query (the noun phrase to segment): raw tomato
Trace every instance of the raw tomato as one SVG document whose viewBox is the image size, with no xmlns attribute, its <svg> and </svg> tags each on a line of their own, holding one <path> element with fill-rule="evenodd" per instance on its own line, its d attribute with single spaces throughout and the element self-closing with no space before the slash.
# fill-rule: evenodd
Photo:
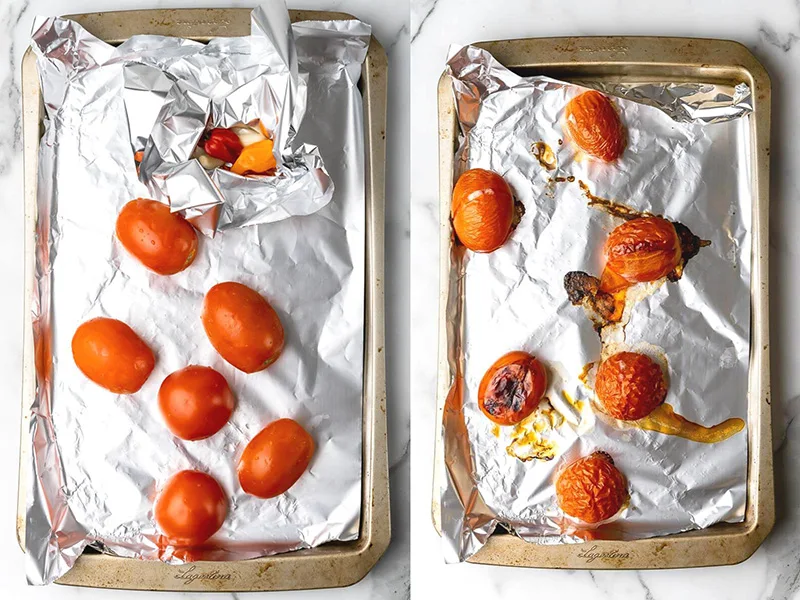
<svg viewBox="0 0 800 600">
<path fill-rule="evenodd" d="M 258 293 L 245 285 L 233 282 L 225 282 L 212 287 L 206 295 L 203 308 L 202 317 L 203 326 L 211 343 L 220 355 L 229 363 L 245 373 L 253 373 L 264 369 L 273 363 L 281 354 L 284 344 L 284 331 L 278 316 L 270 304 Z"/>
<path fill-rule="evenodd" d="M 156 521 L 160 529 L 173 545 L 186 546 L 201 544 L 214 534 L 222 525 L 227 515 L 228 503 L 226 495 L 217 481 L 211 476 L 203 472 L 192 470 L 185 470 L 174 474 L 162 489 L 156 501 L 154 513 Z"/>
<path fill-rule="evenodd" d="M 196 255 L 198 242 L 196 232 L 190 223 L 179 214 L 170 212 L 170 208 L 161 202 L 140 198 L 127 203 L 119 214 L 116 224 L 116 233 L 117 237 L 126 250 L 141 262 L 147 268 L 161 275 L 172 275 L 185 269 L 192 263 Z"/>
<path fill-rule="evenodd" d="M 171 374 L 163 381 L 158 394 L 159 405 L 167 426 L 174 435 L 185 440 L 199 440 L 212 436 L 227 423 L 234 409 L 234 397 L 224 376 L 212 368 L 192 365 Z"/>
<path fill-rule="evenodd" d="M 72 352 L 76 365 L 90 380 L 114 393 L 123 394 L 131 394 L 137 392 L 145 382 L 154 368 L 155 358 L 152 351 L 127 324 L 114 319 L 99 317 L 81 324 L 76 331 L 72 340 Z"/>
<path fill-rule="evenodd" d="M 240 459 L 237 467 L 239 480 L 243 490 L 247 493 L 265 499 L 276 497 L 290 489 L 307 469 L 315 449 L 314 441 L 304 428 L 292 419 L 281 419 L 268 425 L 248 443 Z"/>
</svg>

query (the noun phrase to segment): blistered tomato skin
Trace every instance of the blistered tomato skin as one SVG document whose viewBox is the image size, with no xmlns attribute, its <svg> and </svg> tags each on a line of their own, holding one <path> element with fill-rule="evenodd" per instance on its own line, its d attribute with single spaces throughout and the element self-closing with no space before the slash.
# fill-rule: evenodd
<svg viewBox="0 0 800 600">
<path fill-rule="evenodd" d="M 137 392 L 147 380 L 155 365 L 155 357 L 151 350 L 126 323 L 113 319 L 101 317 L 83 323 L 77 329 L 72 340 L 72 352 L 75 363 L 87 378 L 111 392 L 119 394 L 131 394 Z"/>
<path fill-rule="evenodd" d="M 539 404 L 547 386 L 546 373 L 542 364 L 534 357 L 526 352 L 516 351 L 502 356 L 486 372 L 479 385 L 478 398 L 479 408 L 492 421 L 503 426 L 513 425 L 520 422 L 532 413 Z"/>
<path fill-rule="evenodd" d="M 273 498 L 289 490 L 305 472 L 315 451 L 315 445 L 311 436 L 296 421 L 289 419 L 281 419 L 268 425 L 248 443 L 238 463 L 237 470 L 240 483 L 246 493 L 265 499 Z"/>
<path fill-rule="evenodd" d="M 185 440 L 199 440 L 207 438 L 218 432 L 229 421 L 235 405 L 234 397 L 224 376 L 212 368 L 202 366 L 192 365 L 171 374 L 163 381 L 158 394 L 159 406 L 168 428 L 176 436 Z"/>
<path fill-rule="evenodd" d="M 127 203 L 119 214 L 116 224 L 116 234 L 123 247 L 149 269 L 161 275 L 171 275 L 186 269 L 193 261 L 197 252 L 198 241 L 196 232 L 190 223 L 179 214 L 170 212 L 169 207 L 161 202 L 140 198 Z"/>
<path fill-rule="evenodd" d="M 632 352 L 620 352 L 604 360 L 599 366 L 595 383 L 595 391 L 605 411 L 614 418 L 627 421 L 637 420 L 645 417 L 663 403 L 667 394 L 667 384 L 661 367 L 649 357 L 643 354 Z"/>
<path fill-rule="evenodd" d="M 590 455 L 577 460 L 566 467 L 560 472 L 556 481 L 556 493 L 559 506 L 564 513 L 585 523 L 594 524 L 609 519 L 618 513 L 628 498 L 627 484 L 623 475 L 615 466 L 610 456 L 603 452 L 595 452 Z"/>
<path fill-rule="evenodd" d="M 217 532 L 224 522 L 227 515 L 228 505 L 227 496 L 218 482 L 211 476 L 203 472 L 192 470 L 185 470 L 177 473 L 167 482 L 158 495 L 154 511 L 157 524 L 170 543 L 177 546 L 192 546 L 201 544 Z"/>
<path fill-rule="evenodd" d="M 234 282 L 219 283 L 209 290 L 205 298 L 202 315 L 202 322 L 209 340 L 220 355 L 229 363 L 245 373 L 253 373 L 265 369 L 277 359 L 283 350 L 284 342 L 284 332 L 278 315 L 269 303 L 258 293 L 245 285 Z"/>
<path fill-rule="evenodd" d="M 454 228 L 459 240 L 471 251 L 486 253 L 491 252 L 502 246 L 510 234 L 514 215 L 514 202 L 510 187 L 500 175 L 491 171 L 480 169 L 471 169 L 460 176 L 454 188 L 451 207 L 451 214 Z"/>
<path fill-rule="evenodd" d="M 606 162 L 613 162 L 621 156 L 627 144 L 627 133 L 621 121 L 617 112 L 608 98 L 600 92 L 594 91 L 588 91 L 568 101 L 565 111 L 565 120 L 569 135 L 573 142 L 580 148 L 587 153 Z"/>
<path fill-rule="evenodd" d="M 681 245 L 673 223 L 663 218 L 654 216 L 634 219 L 621 224 L 610 233 L 604 248 L 604 253 L 606 260 L 606 268 L 628 282 L 633 283 L 654 281 L 669 274 L 680 264 L 682 254 Z"/>
</svg>

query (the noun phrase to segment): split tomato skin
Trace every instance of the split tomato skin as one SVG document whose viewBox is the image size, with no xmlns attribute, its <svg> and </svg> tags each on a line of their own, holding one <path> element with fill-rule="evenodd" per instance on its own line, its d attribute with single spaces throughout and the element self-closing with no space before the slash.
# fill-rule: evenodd
<svg viewBox="0 0 800 600">
<path fill-rule="evenodd" d="M 72 353 L 76 364 L 83 374 L 93 382 L 114 393 L 121 394 L 132 394 L 138 391 L 148 378 L 155 365 L 155 357 L 152 351 L 142 339 L 126 324 L 121 321 L 103 317 L 99 317 L 85 322 L 78 327 L 72 339 Z"/>
<path fill-rule="evenodd" d="M 172 213 L 167 205 L 154 200 L 140 198 L 129 202 L 124 206 L 117 219 L 116 226 L 116 235 L 123 247 L 147 268 L 161 275 L 172 275 L 185 269 L 193 263 L 197 252 L 198 240 L 194 227 L 179 213 Z"/>
<path fill-rule="evenodd" d="M 681 243 L 673 223 L 661 217 L 651 216 L 629 220 L 616 227 L 609 235 L 604 246 L 604 253 L 606 260 L 606 269 L 630 284 L 655 281 L 669 274 L 680 264 L 682 256 Z M 614 284 L 605 284 L 604 291 L 613 291 Z"/>
<path fill-rule="evenodd" d="M 478 403 L 481 410 L 490 420 L 499 425 L 506 426 L 517 424 L 531 414 L 538 406 L 547 386 L 546 372 L 541 362 L 529 353 L 522 351 L 513 351 L 499 358 L 486 372 L 480 383 L 478 393 Z"/>
<path fill-rule="evenodd" d="M 206 333 L 211 343 L 224 360 L 245 373 L 252 373 L 263 370 L 276 361 L 284 348 L 284 331 L 279 318 L 272 306 L 256 291 L 242 284 L 234 282 L 227 282 L 214 285 L 206 295 L 201 318 Z"/>
<path fill-rule="evenodd" d="M 462 173 L 454 187 L 451 206 L 451 215 L 454 229 L 459 240 L 469 249 L 475 252 L 488 253 L 500 248 L 510 235 L 514 216 L 514 202 L 511 190 L 505 180 L 497 173 L 482 169 L 472 169 Z"/>
<path fill-rule="evenodd" d="M 576 145 L 587 153 L 606 162 L 613 162 L 621 156 L 627 144 L 627 133 L 616 111 L 608 97 L 597 91 L 591 90 L 577 96 L 568 102 L 565 109 L 565 117 L 566 127 L 572 140 Z"/>
<path fill-rule="evenodd" d="M 235 399 L 224 376 L 212 368 L 195 365 L 191 365 L 169 375 L 163 382 L 158 393 L 159 406 L 167 426 L 176 437 L 191 441 L 205 439 L 217 433 L 230 419 L 235 405 Z"/>
<path fill-rule="evenodd" d="M 154 512 L 157 524 L 170 543 L 176 546 L 193 546 L 201 544 L 217 532 L 224 522 L 228 512 L 228 502 L 226 494 L 218 482 L 211 475 L 195 470 L 185 470 L 177 473 L 171 477 L 161 490 L 156 501 Z"/>
<path fill-rule="evenodd" d="M 292 419 L 280 419 L 269 424 L 248 443 L 237 465 L 239 482 L 246 493 L 265 499 L 273 498 L 282 494 L 291 488 L 306 470 L 314 454 L 315 446 L 313 439 L 305 429 Z"/>
<path fill-rule="evenodd" d="M 598 451 L 575 461 L 560 471 L 555 485 L 558 504 L 562 511 L 572 517 L 589 524 L 595 524 L 609 519 L 618 513 L 628 499 L 627 483 L 624 476 L 616 467 L 613 460 L 607 453 Z"/>
</svg>

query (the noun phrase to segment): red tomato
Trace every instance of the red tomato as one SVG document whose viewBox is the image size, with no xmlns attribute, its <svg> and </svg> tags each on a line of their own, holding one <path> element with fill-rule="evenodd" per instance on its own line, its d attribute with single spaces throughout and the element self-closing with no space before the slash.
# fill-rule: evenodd
<svg viewBox="0 0 800 600">
<path fill-rule="evenodd" d="M 315 450 L 314 441 L 301 425 L 290 419 L 280 419 L 269 424 L 247 444 L 237 466 L 239 480 L 243 490 L 252 495 L 266 499 L 275 497 L 290 489 L 306 470 Z"/>
<path fill-rule="evenodd" d="M 284 345 L 284 332 L 278 315 L 269 303 L 255 291 L 240 283 L 228 282 L 218 284 L 210 289 L 205 298 L 202 315 L 203 326 L 212 345 L 227 362 L 245 373 L 251 373 L 265 369 L 277 359 L 281 353 Z"/>
<path fill-rule="evenodd" d="M 468 248 L 476 252 L 491 252 L 502 246 L 510 235 L 514 214 L 514 203 L 511 189 L 503 178 L 497 173 L 482 169 L 472 169 L 462 173 L 454 187 L 451 206 L 451 214 L 454 229 L 460 241 Z"/>
<path fill-rule="evenodd" d="M 212 368 L 192 365 L 171 374 L 163 381 L 158 396 L 160 409 L 168 427 L 175 436 L 185 440 L 200 440 L 211 436 L 221 429 L 228 421 L 234 408 L 234 397 L 224 376 Z"/>
<path fill-rule="evenodd" d="M 187 268 L 193 261 L 196 255 L 198 242 L 196 233 L 191 224 L 178 213 L 171 213 L 169 207 L 161 202 L 140 198 L 127 203 L 119 214 L 116 224 L 116 235 L 126 250 L 148 268 L 162 275 L 172 275 Z"/>
<path fill-rule="evenodd" d="M 72 339 L 72 352 L 76 365 L 89 379 L 112 392 L 120 394 L 131 394 L 137 392 L 146 381 L 154 367 L 155 357 L 150 349 L 126 323 L 113 319 L 101 317 L 87 321 L 79 326 Z"/>
<path fill-rule="evenodd" d="M 492 421 L 502 426 L 514 425 L 529 416 L 539 405 L 547 386 L 547 379 L 544 367 L 538 359 L 523 351 L 514 351 L 501 356 L 485 373 L 479 385 L 478 398 L 479 408 Z"/>
<path fill-rule="evenodd" d="M 222 525 L 226 517 L 228 503 L 226 495 L 217 481 L 210 475 L 194 470 L 183 470 L 174 475 L 162 489 L 157 499 L 154 512 L 156 521 L 159 527 L 173 545 L 188 546 L 201 544 L 215 533 Z"/>
</svg>

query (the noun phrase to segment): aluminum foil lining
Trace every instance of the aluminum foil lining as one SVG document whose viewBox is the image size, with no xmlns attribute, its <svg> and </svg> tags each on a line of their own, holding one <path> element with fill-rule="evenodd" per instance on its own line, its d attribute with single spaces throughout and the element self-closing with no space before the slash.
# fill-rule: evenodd
<svg viewBox="0 0 800 600">
<path fill-rule="evenodd" d="M 228 519 L 194 559 L 239 560 L 357 538 L 361 511 L 361 469 L 365 236 L 363 107 L 357 86 L 370 37 L 370 27 L 358 21 L 302 22 L 289 28 L 286 7 L 277 0 L 254 11 L 251 37 L 216 39 L 206 45 L 174 38 L 139 35 L 116 48 L 96 39 L 72 20 L 37 18 L 32 33 L 47 113 L 39 158 L 37 238 L 33 326 L 37 354 L 36 395 L 30 407 L 31 456 L 27 489 L 26 570 L 30 583 L 49 583 L 65 573 L 88 545 L 119 556 L 182 562 L 167 548 L 160 548 L 152 508 L 158 489 L 177 471 L 193 467 L 213 474 L 230 498 Z M 222 192 L 221 235 L 201 239 L 193 266 L 166 278 L 149 272 L 115 242 L 114 227 L 118 211 L 131 199 L 150 195 L 137 173 L 132 150 L 144 143 L 148 149 L 163 148 L 152 160 L 179 165 L 164 182 L 174 209 L 202 212 Z M 284 324 L 287 345 L 281 358 L 267 370 L 246 376 L 223 361 L 206 339 L 199 318 L 204 293 L 216 283 L 231 280 L 248 284 L 269 299 Z M 205 123 L 205 109 L 213 123 L 226 123 L 262 111 L 268 95 L 275 113 L 282 166 L 276 177 L 251 179 L 199 173 L 195 161 L 172 160 L 184 154 Z M 157 354 L 156 368 L 143 388 L 134 395 L 116 396 L 90 382 L 78 370 L 71 356 L 71 337 L 79 324 L 101 314 L 126 321 Z M 155 401 L 160 383 L 170 373 L 189 364 L 209 365 L 225 375 L 238 401 L 230 423 L 208 440 L 187 443 L 172 436 L 164 424 Z M 234 466 L 245 445 L 268 423 L 283 416 L 299 420 L 315 439 L 317 451 L 308 471 L 287 493 L 269 501 L 246 495 L 239 486 Z M 193 119 L 174 109 L 175 104 L 206 107 Z"/>
<path fill-rule="evenodd" d="M 588 205 L 580 180 L 596 195 L 681 222 L 712 244 L 691 259 L 680 282 L 655 284 L 633 309 L 623 334 L 608 339 L 606 348 L 631 349 L 652 355 L 668 369 L 670 386 L 666 402 L 689 420 L 709 427 L 737 416 L 746 421 L 750 331 L 751 173 L 749 138 L 749 91 L 742 85 L 730 89 L 709 85 L 650 84 L 609 88 L 628 132 L 629 147 L 612 167 L 577 154 L 560 125 L 566 103 L 587 88 L 544 77 L 520 77 L 500 65 L 487 51 L 469 46 L 452 49 L 447 68 L 452 78 L 462 137 L 454 179 L 465 169 L 479 167 L 501 173 L 526 211 L 505 246 L 489 254 L 474 254 L 452 245 L 448 303 L 448 355 L 453 385 L 445 404 L 442 428 L 446 476 L 441 489 L 443 548 L 447 562 L 464 561 L 478 551 L 499 524 L 526 541 L 542 544 L 575 543 L 591 539 L 638 539 L 744 520 L 748 448 L 746 429 L 719 443 L 707 444 L 641 429 L 614 420 L 593 408 L 591 372 L 587 386 L 579 378 L 586 364 L 600 359 L 601 341 L 582 309 L 569 303 L 562 281 L 568 271 L 581 270 L 600 276 L 603 246 L 609 232 L 622 221 Z M 560 467 L 596 450 L 608 452 L 628 480 L 630 502 L 614 519 L 598 528 L 569 528 L 555 498 L 554 479 Z M 548 391 L 522 434 L 513 427 L 496 427 L 477 408 L 477 388 L 485 372 L 501 355 L 513 350 L 527 350 L 548 365 Z M 544 142 L 552 149 L 557 167 L 550 171 L 537 160 L 536 142 Z"/>
</svg>

